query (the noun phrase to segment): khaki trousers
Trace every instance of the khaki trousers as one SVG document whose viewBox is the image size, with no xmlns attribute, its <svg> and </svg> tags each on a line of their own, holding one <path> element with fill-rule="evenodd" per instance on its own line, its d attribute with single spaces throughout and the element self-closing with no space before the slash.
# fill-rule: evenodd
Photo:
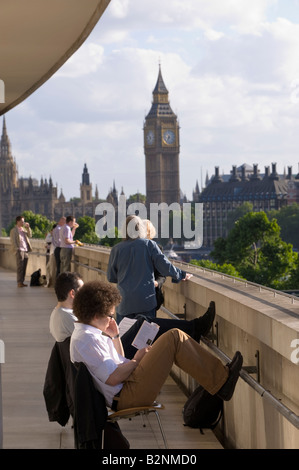
<svg viewBox="0 0 299 470">
<path fill-rule="evenodd" d="M 60 272 L 64 272 L 71 271 L 71 261 L 73 253 L 73 249 L 72 247 L 68 248 L 62 247 L 60 250 Z"/>
<path fill-rule="evenodd" d="M 28 261 L 28 252 L 18 250 L 16 253 L 17 276 L 17 283 L 24 283 L 25 278 L 26 274 L 26 270 Z"/>
<path fill-rule="evenodd" d="M 210 393 L 215 394 L 222 386 L 226 381 L 228 377 L 228 368 L 222 362 L 185 333 L 178 329 L 172 329 L 162 335 L 155 341 L 150 350 L 144 357 L 134 371 L 125 382 L 118 399 L 117 410 L 139 406 L 151 405 L 156 398 L 169 374 L 173 363 L 190 375 Z"/>
</svg>

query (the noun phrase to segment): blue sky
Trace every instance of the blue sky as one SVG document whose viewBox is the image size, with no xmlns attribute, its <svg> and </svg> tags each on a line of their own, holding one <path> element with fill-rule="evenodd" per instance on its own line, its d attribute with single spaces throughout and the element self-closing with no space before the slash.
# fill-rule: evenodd
<svg viewBox="0 0 299 470">
<path fill-rule="evenodd" d="M 143 147 L 143 121 L 150 108 L 160 62 L 172 109 L 178 116 L 180 127 L 180 182 L 183 193 L 190 199 L 197 180 L 202 186 L 207 175 L 212 176 L 217 165 L 221 174 L 230 172 L 233 165 L 258 164 L 260 172 L 275 162 L 280 173 L 292 166 L 294 175 L 298 172 L 299 150 L 299 0 L 164 0 L 111 0 L 110 5 L 87 40 L 65 65 L 45 84 L 23 103 L 6 114 L 7 127 L 20 177 L 52 178 L 67 198 L 78 197 L 84 163 L 87 164 L 93 188 L 97 185 L 100 197 L 105 199 L 114 181 L 119 192 L 123 188 L 127 196 L 138 191 L 145 194 L 145 161 Z"/>
</svg>

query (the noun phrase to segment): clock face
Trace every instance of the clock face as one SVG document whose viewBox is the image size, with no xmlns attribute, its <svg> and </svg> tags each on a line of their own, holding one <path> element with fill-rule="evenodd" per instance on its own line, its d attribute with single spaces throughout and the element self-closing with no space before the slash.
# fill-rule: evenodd
<svg viewBox="0 0 299 470">
<path fill-rule="evenodd" d="M 173 131 L 171 130 L 166 130 L 163 134 L 163 141 L 167 144 L 169 145 L 174 143 L 175 141 L 175 135 Z"/>
<path fill-rule="evenodd" d="M 151 130 L 150 129 L 147 133 L 146 138 L 146 142 L 150 145 L 154 143 L 154 132 Z"/>
</svg>

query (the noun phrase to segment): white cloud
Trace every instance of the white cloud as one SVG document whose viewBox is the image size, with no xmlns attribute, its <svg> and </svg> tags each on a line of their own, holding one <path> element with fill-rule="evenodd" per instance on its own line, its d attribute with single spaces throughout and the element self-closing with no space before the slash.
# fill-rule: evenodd
<svg viewBox="0 0 299 470">
<path fill-rule="evenodd" d="M 113 0 L 109 6 L 109 11 L 111 15 L 117 18 L 124 18 L 128 15 L 130 4 L 130 0 Z"/>
<path fill-rule="evenodd" d="M 249 32 L 257 28 L 260 23 L 265 20 L 267 9 L 276 4 L 277 0 L 192 0 L 170 0 L 152 0 L 148 1 L 132 0 L 113 0 L 104 14 L 112 28 L 116 25 L 120 28 L 139 28 L 139 30 L 148 30 L 161 27 L 174 27 L 178 30 L 182 29 L 207 28 L 213 28 L 217 25 L 228 26 L 234 28 L 240 32 Z"/>
<path fill-rule="evenodd" d="M 63 77 L 72 78 L 85 76 L 96 71 L 103 62 L 104 48 L 100 45 L 92 43 L 84 43 L 81 47 L 64 65 L 56 74 L 56 77 Z"/>
<path fill-rule="evenodd" d="M 217 31 L 216 31 L 212 29 L 206 29 L 204 33 L 206 38 L 212 41 L 214 41 L 218 40 L 224 36 L 224 33 Z"/>
<path fill-rule="evenodd" d="M 51 177 L 63 189 L 66 197 L 78 196 L 83 166 L 87 164 L 93 186 L 98 185 L 100 196 L 105 198 L 115 179 L 118 190 L 123 186 L 127 195 L 140 191 L 145 193 L 145 168 L 143 148 L 143 121 L 151 106 L 152 96 L 158 73 L 158 63 L 161 62 L 163 78 L 168 89 L 171 107 L 178 116 L 181 129 L 181 187 L 189 197 L 197 179 L 208 172 L 211 176 L 216 165 L 228 173 L 233 165 L 258 163 L 261 170 L 273 161 L 278 161 L 278 170 L 282 171 L 283 164 L 297 165 L 298 144 L 299 90 L 299 26 L 287 18 L 267 17 L 268 9 L 279 4 L 281 14 L 284 2 L 271 0 L 184 0 L 131 0 L 123 1 L 113 0 L 88 40 L 66 64 L 39 90 L 25 102 L 7 115 L 7 127 L 21 176 Z"/>
</svg>

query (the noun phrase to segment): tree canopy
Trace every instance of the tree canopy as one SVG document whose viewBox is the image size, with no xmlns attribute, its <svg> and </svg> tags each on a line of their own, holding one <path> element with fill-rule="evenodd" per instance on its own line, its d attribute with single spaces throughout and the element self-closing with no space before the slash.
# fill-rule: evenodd
<svg viewBox="0 0 299 470">
<path fill-rule="evenodd" d="M 40 214 L 36 214 L 31 211 L 25 211 L 21 214 L 24 218 L 25 222 L 28 222 L 32 231 L 32 238 L 45 238 L 46 234 L 52 229 L 54 223 L 52 222 L 44 216 Z M 11 223 L 7 229 L 8 236 L 10 231 L 15 225 L 15 220 L 11 222 Z"/>
<path fill-rule="evenodd" d="M 214 249 L 211 253 L 212 258 L 219 264 L 232 264 L 242 277 L 253 282 L 277 289 L 286 288 L 285 286 L 292 283 L 292 278 L 296 272 L 296 268 L 298 255 L 293 250 L 292 245 L 283 241 L 280 236 L 280 228 L 277 223 L 276 218 L 270 221 L 264 212 L 249 212 L 235 222 L 234 226 L 230 231 L 226 239 L 220 238 L 215 241 Z"/>
</svg>

